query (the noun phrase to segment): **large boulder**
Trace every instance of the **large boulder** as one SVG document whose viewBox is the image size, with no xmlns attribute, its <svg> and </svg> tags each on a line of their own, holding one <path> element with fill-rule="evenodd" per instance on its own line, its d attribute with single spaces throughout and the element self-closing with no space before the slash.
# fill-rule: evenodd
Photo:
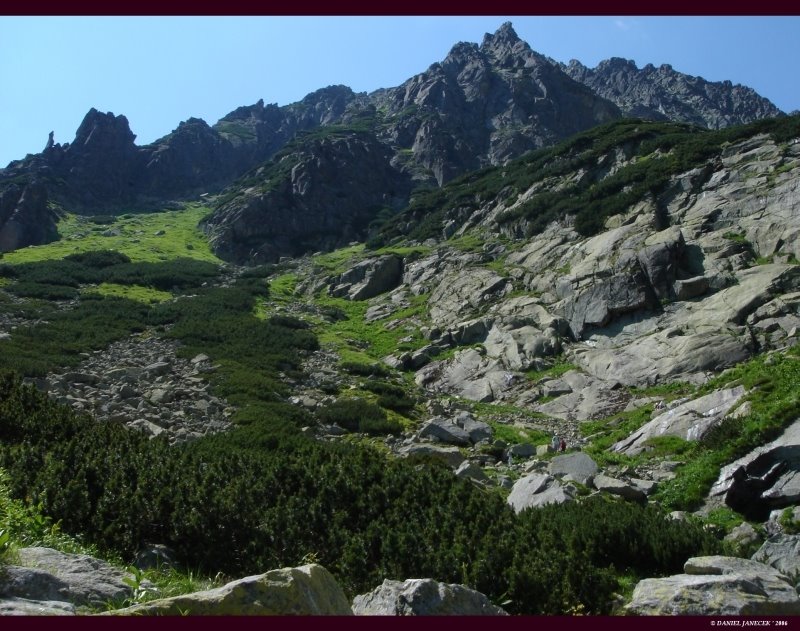
<svg viewBox="0 0 800 631">
<path fill-rule="evenodd" d="M 636 615 L 733 615 L 800 615 L 800 600 L 794 587 L 786 577 L 770 566 L 752 560 L 729 557 L 713 556 L 692 558 L 687 561 L 684 567 L 685 574 L 657 579 L 646 579 L 639 582 L 634 590 L 632 599 L 626 608 L 628 613 Z"/>
<path fill-rule="evenodd" d="M 718 478 L 710 492 L 710 496 L 722 498 L 727 505 L 754 519 L 765 520 L 772 509 L 793 505 L 800 502 L 800 418 L 791 425 L 775 440 L 754 450 L 741 458 L 722 468 Z"/>
<path fill-rule="evenodd" d="M 578 340 L 582 339 L 587 330 L 596 327 L 604 327 L 621 314 L 655 308 L 658 303 L 646 275 L 637 264 L 628 269 L 612 274 L 610 269 L 606 278 L 599 278 L 587 287 L 570 294 L 567 287 L 562 288 L 560 292 L 568 294 L 563 307 L 563 313 L 568 322 L 574 338 Z"/>
<path fill-rule="evenodd" d="M 468 434 L 470 439 L 473 443 L 477 443 L 483 440 L 491 440 L 493 434 L 493 430 L 491 426 L 484 422 L 476 420 L 469 412 L 462 412 L 455 419 L 457 425 L 463 429 Z"/>
<path fill-rule="evenodd" d="M 581 451 L 568 454 L 554 457 L 550 462 L 548 466 L 548 470 L 551 475 L 560 477 L 568 475 L 573 480 L 582 484 L 587 485 L 592 479 L 598 471 L 598 465 L 591 457 Z"/>
<path fill-rule="evenodd" d="M 539 473 L 534 473 L 521 478 L 515 482 L 507 499 L 507 503 L 518 513 L 526 509 L 538 507 L 548 504 L 560 504 L 574 500 L 574 487 L 563 485 L 551 475 Z"/>
<path fill-rule="evenodd" d="M 504 365 L 513 370 L 528 370 L 537 358 L 557 355 L 561 350 L 561 343 L 557 332 L 551 328 L 543 331 L 529 325 L 516 328 L 495 325 L 490 331 L 484 342 L 484 346 L 489 356 L 501 359 Z"/>
<path fill-rule="evenodd" d="M 415 382 L 420 386 L 430 391 L 453 394 L 473 401 L 484 402 L 491 402 L 509 387 L 509 373 L 499 360 L 484 357 L 477 349 L 470 348 L 456 352 L 452 358 L 431 363 L 416 372 Z"/>
<path fill-rule="evenodd" d="M 469 445 L 471 442 L 469 433 L 452 421 L 439 417 L 435 417 L 427 422 L 421 429 L 417 435 L 421 438 L 429 437 L 437 441 L 449 444 L 458 445 Z"/>
<path fill-rule="evenodd" d="M 386 615 L 409 616 L 432 615 L 508 615 L 503 609 L 491 603 L 485 595 L 462 585 L 441 583 L 430 579 L 409 579 L 403 582 L 388 579 L 370 593 L 359 595 L 354 598 L 352 605 L 353 613 L 357 615 Z"/>
<path fill-rule="evenodd" d="M 391 290 L 398 286 L 402 278 L 403 270 L 403 260 L 393 254 L 361 261 L 335 279 L 329 293 L 334 296 L 344 296 L 351 300 L 366 300 Z"/>
<path fill-rule="evenodd" d="M 647 449 L 650 438 L 662 436 L 676 436 L 686 440 L 698 440 L 721 421 L 746 393 L 743 385 L 729 389 L 719 390 L 679 405 L 660 414 L 624 439 L 611 446 L 613 450 L 630 456 L 634 456 Z"/>
<path fill-rule="evenodd" d="M 278 569 L 259 575 L 246 577 L 217 588 L 174 597 L 156 600 L 108 613 L 114 615 L 315 615 L 352 615 L 352 610 L 343 591 L 331 574 L 322 565 L 310 564 L 298 567 Z"/>
<path fill-rule="evenodd" d="M 75 615 L 76 612 L 74 606 L 66 602 L 58 601 L 40 601 L 21 598 L 10 598 L 0 597 L 0 616 L 43 616 L 66 615 Z"/>
<path fill-rule="evenodd" d="M 133 596 L 133 589 L 124 581 L 132 576 L 128 573 L 113 566 L 106 562 L 87 555 L 70 554 L 43 547 L 18 549 L 18 566 L 9 566 L 0 578 L 0 595 L 42 601 L 64 601 L 76 605 L 101 606 L 113 601 L 120 601 Z"/>
<path fill-rule="evenodd" d="M 597 490 L 616 495 L 624 499 L 642 503 L 646 501 L 646 494 L 643 489 L 635 485 L 604 474 L 596 474 L 592 480 L 592 484 Z"/>
</svg>

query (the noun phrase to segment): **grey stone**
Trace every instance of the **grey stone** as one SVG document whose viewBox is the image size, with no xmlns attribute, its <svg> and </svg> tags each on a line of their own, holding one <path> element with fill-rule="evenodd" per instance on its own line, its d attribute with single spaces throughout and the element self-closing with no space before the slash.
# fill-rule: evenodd
<svg viewBox="0 0 800 631">
<path fill-rule="evenodd" d="M 581 451 L 554 457 L 550 462 L 548 466 L 548 470 L 551 475 L 558 477 L 568 475 L 574 480 L 584 485 L 588 485 L 598 470 L 597 464 L 591 457 Z"/>
<path fill-rule="evenodd" d="M 673 291 L 677 300 L 687 300 L 701 296 L 707 292 L 709 288 L 709 284 L 708 279 L 702 276 L 695 277 L 683 280 L 676 280 L 673 286 Z"/>
<path fill-rule="evenodd" d="M 646 496 L 643 490 L 636 486 L 609 476 L 602 474 L 596 474 L 592 481 L 593 486 L 598 490 L 617 495 L 627 500 L 639 502 L 646 502 Z"/>
<path fill-rule="evenodd" d="M 471 443 L 470 436 L 465 430 L 451 421 L 441 418 L 434 418 L 424 425 L 418 434 L 420 438 L 430 437 L 444 443 L 458 445 L 468 445 Z"/>
<path fill-rule="evenodd" d="M 637 584 L 630 604 L 626 606 L 627 613 L 635 615 L 797 615 L 800 611 L 800 601 L 796 590 L 785 577 L 769 566 L 749 560 L 730 557 L 699 557 L 688 560 L 684 567 L 685 574 L 658 579 L 645 579 Z"/>
<path fill-rule="evenodd" d="M 475 419 L 466 413 L 463 413 L 456 418 L 456 422 L 464 431 L 468 433 L 471 443 L 478 443 L 485 440 L 491 440 L 494 432 L 490 425 L 481 421 Z"/>
<path fill-rule="evenodd" d="M 800 418 L 791 424 L 777 439 L 756 449 L 739 459 L 722 468 L 718 478 L 710 492 L 710 496 L 722 498 L 726 504 L 752 518 L 764 520 L 772 509 L 796 504 L 800 499 Z"/>
<path fill-rule="evenodd" d="M 395 288 L 400 283 L 403 273 L 403 260 L 393 254 L 379 257 L 368 259 L 357 264 L 334 280 L 330 294 L 336 296 L 345 296 L 351 300 L 365 300 L 381 294 Z"/>
<path fill-rule="evenodd" d="M 356 596 L 352 604 L 353 614 L 360 615 L 424 616 L 447 615 L 453 616 L 508 615 L 503 609 L 492 604 L 485 595 L 462 585 L 441 583 L 430 579 L 409 579 L 403 582 L 386 579 L 383 584 L 369 593 Z"/>
<path fill-rule="evenodd" d="M 90 605 L 99 606 L 111 601 L 117 601 L 133 596 L 133 590 L 125 581 L 131 574 L 112 566 L 106 562 L 89 556 L 63 553 L 49 548 L 35 547 L 18 549 L 18 559 L 22 565 L 52 574 L 54 578 L 49 584 L 51 588 L 59 582 L 65 586 L 57 590 L 67 596 L 63 599 L 77 605 Z M 52 600 L 50 596 L 43 600 Z"/>
<path fill-rule="evenodd" d="M 765 541 L 759 550 L 752 556 L 752 560 L 767 564 L 794 581 L 800 580 L 800 535 L 776 534 Z"/>
<path fill-rule="evenodd" d="M 624 439 L 611 446 L 614 451 L 632 456 L 639 454 L 647 448 L 647 443 L 651 438 L 661 436 L 677 436 L 686 440 L 698 440 L 712 428 L 717 425 L 745 394 L 744 386 L 738 386 L 734 388 L 716 391 L 668 410 L 659 415 Z"/>
<path fill-rule="evenodd" d="M 506 502 L 518 513 L 525 509 L 538 507 L 547 504 L 560 504 L 574 499 L 574 495 L 550 475 L 539 473 L 533 473 L 517 480 L 514 484 Z"/>
<path fill-rule="evenodd" d="M 462 478 L 468 478 L 480 481 L 484 481 L 488 479 L 487 476 L 483 470 L 479 465 L 472 463 L 468 461 L 464 461 L 455 471 L 455 476 Z"/>
<path fill-rule="evenodd" d="M 171 372 L 172 367 L 171 363 L 167 362 L 155 362 L 145 367 L 143 370 L 144 375 L 148 378 L 151 378 L 168 374 Z"/>
<path fill-rule="evenodd" d="M 236 580 L 218 588 L 174 597 L 156 600 L 107 613 L 110 615 L 331 615 L 352 615 L 352 609 L 341 588 L 330 573 L 321 565 L 311 564 L 293 568 L 276 569 L 261 575 L 250 576 Z"/>
<path fill-rule="evenodd" d="M 536 451 L 536 447 L 529 443 L 519 443 L 521 444 L 516 444 L 510 447 L 508 451 L 515 457 L 527 458 L 535 455 Z"/>
<path fill-rule="evenodd" d="M 45 616 L 68 615 L 75 615 L 76 611 L 74 606 L 66 602 L 56 601 L 41 601 L 23 598 L 8 598 L 0 597 L 0 616 Z"/>
</svg>

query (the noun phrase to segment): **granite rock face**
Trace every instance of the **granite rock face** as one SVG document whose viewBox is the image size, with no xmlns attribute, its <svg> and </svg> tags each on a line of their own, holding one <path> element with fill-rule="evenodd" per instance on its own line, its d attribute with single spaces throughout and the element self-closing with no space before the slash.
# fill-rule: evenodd
<svg viewBox="0 0 800 631">
<path fill-rule="evenodd" d="M 224 259 L 244 263 L 276 262 L 282 256 L 297 256 L 309 251 L 330 250 L 365 237 L 368 224 L 383 207 L 396 208 L 408 195 L 408 179 L 390 164 L 391 155 L 386 147 L 368 134 L 350 132 L 329 135 L 302 143 L 300 147 L 277 158 L 264 167 L 254 184 L 246 188 L 233 188 L 231 198 L 220 205 L 205 226 L 215 253 Z"/>
<path fill-rule="evenodd" d="M 668 64 L 663 64 L 658 67 L 648 64 L 639 70 L 634 61 L 615 57 L 600 62 L 596 68 L 590 69 L 575 60 L 561 67 L 570 77 L 592 89 L 596 93 L 616 104 L 626 116 L 686 122 L 713 129 L 752 122 L 761 118 L 776 116 L 782 112 L 768 100 L 758 95 L 753 89 L 740 85 L 733 85 L 730 81 L 712 82 L 676 71 Z"/>
<path fill-rule="evenodd" d="M 684 566 L 685 573 L 661 579 L 645 579 L 637 584 L 631 601 L 625 610 L 634 615 L 795 615 L 800 614 L 800 599 L 794 587 L 786 577 L 771 567 L 751 560 L 716 556 L 689 559 Z"/>
<path fill-rule="evenodd" d="M 293 568 L 283 568 L 260 575 L 246 577 L 229 583 L 219 588 L 149 602 L 109 612 L 113 615 L 323 615 L 352 615 L 352 609 L 341 588 L 330 573 L 322 566 L 311 564 Z"/>
<path fill-rule="evenodd" d="M 56 228 L 57 214 L 48 207 L 48 195 L 46 187 L 35 180 L 23 185 L 13 184 L 0 192 L 0 253 L 10 251 L 30 245 L 39 245 L 56 240 L 59 236 Z"/>
<path fill-rule="evenodd" d="M 400 616 L 422 616 L 455 615 L 477 616 L 488 615 L 508 615 L 503 609 L 491 603 L 484 594 L 457 584 L 447 584 L 428 579 L 410 579 L 401 582 L 387 579 L 372 592 L 356 596 L 353 601 L 353 614 L 358 615 L 383 616 L 387 615 Z"/>
</svg>

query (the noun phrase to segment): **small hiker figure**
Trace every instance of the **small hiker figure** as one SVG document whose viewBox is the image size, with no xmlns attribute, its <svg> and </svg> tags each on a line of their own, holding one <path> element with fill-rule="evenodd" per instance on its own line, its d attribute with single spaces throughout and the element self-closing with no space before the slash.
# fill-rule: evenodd
<svg viewBox="0 0 800 631">
<path fill-rule="evenodd" d="M 554 434 L 551 441 L 551 447 L 553 452 L 557 452 L 559 449 L 560 442 L 558 436 Z"/>
<path fill-rule="evenodd" d="M 560 451 L 563 452 L 565 451 L 567 446 L 566 442 L 564 438 L 562 438 L 560 442 Z"/>
<path fill-rule="evenodd" d="M 511 452 L 509 452 L 508 455 L 508 461 L 507 459 L 508 466 L 512 466 L 513 464 L 513 456 Z"/>
</svg>

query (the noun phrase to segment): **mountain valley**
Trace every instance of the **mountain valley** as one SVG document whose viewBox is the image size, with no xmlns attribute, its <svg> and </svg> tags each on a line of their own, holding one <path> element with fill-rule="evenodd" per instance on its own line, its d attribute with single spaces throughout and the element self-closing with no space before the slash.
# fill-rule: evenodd
<svg viewBox="0 0 800 631">
<path fill-rule="evenodd" d="M 397 87 L 363 95 L 332 85 L 291 106 L 240 107 L 213 126 L 192 118 L 155 144 L 137 148 L 125 117 L 91 111 L 70 145 L 55 144 L 0 171 L 0 506 L 0 560 L 15 568 L 15 550 L 43 546 L 90 552 L 128 565 L 145 546 L 167 545 L 178 566 L 228 579 L 285 568 L 324 584 L 331 613 L 397 613 L 413 609 L 410 579 L 431 579 L 460 606 L 437 613 L 775 615 L 799 614 L 797 549 L 800 526 L 800 115 L 786 116 L 751 90 L 614 59 L 590 70 L 575 62 L 563 67 L 535 52 L 506 24 L 478 44 L 457 43 L 446 59 Z M 139 606 L 174 595 L 134 577 L 137 587 L 116 604 Z M 209 612 L 195 601 L 160 602 L 144 612 Z"/>
</svg>

